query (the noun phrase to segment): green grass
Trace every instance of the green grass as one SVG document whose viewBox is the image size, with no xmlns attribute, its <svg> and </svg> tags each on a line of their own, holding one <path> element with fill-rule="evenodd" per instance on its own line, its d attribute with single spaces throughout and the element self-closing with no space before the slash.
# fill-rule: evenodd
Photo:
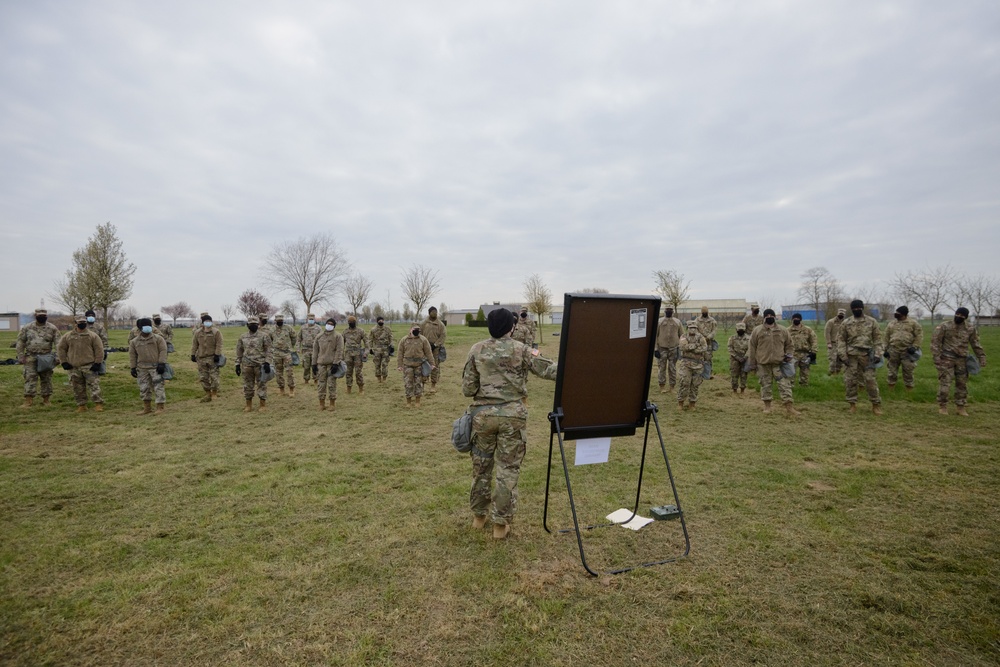
<svg viewBox="0 0 1000 667">
<path fill-rule="evenodd" d="M 404 409 L 400 376 L 392 370 L 388 386 L 369 382 L 365 396 L 347 395 L 341 382 L 336 412 L 320 412 L 311 386 L 289 399 L 272 390 L 269 413 L 244 415 L 239 381 L 227 366 L 219 403 L 200 404 L 195 368 L 185 357 L 190 331 L 178 330 L 166 415 L 140 418 L 138 392 L 117 353 L 103 382 L 108 411 L 76 415 L 65 373 L 56 370 L 54 407 L 20 410 L 20 367 L 0 365 L 0 664 L 11 665 L 469 665 L 850 664 L 993 665 L 1000 662 L 1000 505 L 998 501 L 1000 390 L 992 365 L 970 383 L 970 419 L 935 414 L 936 377 L 927 357 L 919 364 L 917 392 L 885 394 L 885 416 L 847 415 L 841 378 L 827 378 L 823 344 L 811 387 L 794 390 L 802 417 L 763 416 L 756 397 L 734 398 L 726 375 L 704 383 L 697 413 L 678 413 L 671 399 L 653 392 L 692 539 L 692 554 L 677 563 L 592 579 L 581 569 L 573 535 L 550 535 L 541 528 L 552 383 L 530 379 L 529 441 L 514 537 L 501 545 L 470 529 L 467 502 L 471 465 L 448 444 L 451 422 L 467 404 L 458 387 L 465 352 L 485 332 L 453 326 L 441 388 L 419 411 Z M 609 464 L 571 470 L 582 521 L 590 522 L 632 502 L 641 437 L 615 439 Z M 675 554 L 683 547 L 675 522 L 658 522 L 637 533 L 610 527 L 586 535 L 588 559 L 599 569 Z M 655 448 L 649 460 L 639 508 L 673 501 Z M 552 526 L 571 525 L 560 467 L 553 476 Z M 1000 332 L 982 331 L 990 361 L 1000 360 Z M 240 330 L 223 329 L 230 360 Z M 546 334 L 542 351 L 555 355 L 556 339 Z M 125 332 L 112 332 L 112 345 L 124 345 Z M 14 336 L 0 333 L 2 350 Z"/>
</svg>

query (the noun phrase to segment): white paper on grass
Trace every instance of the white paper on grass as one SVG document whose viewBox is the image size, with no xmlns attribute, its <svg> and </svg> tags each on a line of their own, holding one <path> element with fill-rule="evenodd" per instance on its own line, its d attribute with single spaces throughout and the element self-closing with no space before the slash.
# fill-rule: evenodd
<svg viewBox="0 0 1000 667">
<path fill-rule="evenodd" d="M 576 441 L 575 458 L 574 464 L 578 466 L 582 465 L 608 462 L 611 439 L 610 437 L 602 438 L 582 439 Z"/>
<path fill-rule="evenodd" d="M 653 521 L 653 519 L 644 517 L 636 514 L 634 518 L 626 523 L 621 523 L 626 521 L 632 514 L 631 510 L 622 508 L 610 514 L 605 518 L 623 527 L 636 531 Z"/>
<path fill-rule="evenodd" d="M 647 330 L 647 308 L 630 309 L 630 328 L 629 339 L 645 338 Z"/>
</svg>

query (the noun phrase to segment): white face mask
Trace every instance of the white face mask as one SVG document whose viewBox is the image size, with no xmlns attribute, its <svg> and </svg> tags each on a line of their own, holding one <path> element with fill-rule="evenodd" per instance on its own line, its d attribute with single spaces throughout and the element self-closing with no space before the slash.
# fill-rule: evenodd
<svg viewBox="0 0 1000 667">
<path fill-rule="evenodd" d="M 326 331 L 333 331 L 335 327 L 334 325 L 328 324 L 325 326 Z"/>
<path fill-rule="evenodd" d="M 312 319 L 309 319 L 308 322 L 308 324 L 312 325 L 313 324 L 316 322 Z"/>
</svg>

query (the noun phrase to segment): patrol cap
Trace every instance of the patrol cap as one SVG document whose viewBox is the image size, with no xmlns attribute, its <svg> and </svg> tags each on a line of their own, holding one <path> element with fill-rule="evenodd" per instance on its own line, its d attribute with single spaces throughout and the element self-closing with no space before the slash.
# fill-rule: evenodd
<svg viewBox="0 0 1000 667">
<path fill-rule="evenodd" d="M 34 314 L 37 315 L 47 315 L 47 310 L 43 308 L 39 308 L 34 310 Z"/>
<path fill-rule="evenodd" d="M 752 302 L 750 305 L 751 309 L 759 309 L 759 303 L 755 302 Z"/>
<path fill-rule="evenodd" d="M 837 312 L 839 313 L 837 314 L 846 314 L 846 309 L 842 308 L 839 308 Z"/>
<path fill-rule="evenodd" d="M 702 315 L 703 314 L 707 314 L 709 311 L 708 306 L 703 305 L 701 308 Z"/>
<path fill-rule="evenodd" d="M 284 320 L 284 316 L 282 314 L 278 314 L 275 316 L 275 320 L 278 321 L 282 321 Z"/>
<path fill-rule="evenodd" d="M 327 319 L 325 323 L 333 325 L 334 327 L 336 326 L 336 322 L 335 318 L 331 317 Z"/>
<path fill-rule="evenodd" d="M 736 324 L 736 329 L 739 330 L 744 330 L 745 332 L 746 327 L 745 323 L 741 322 Z"/>
<path fill-rule="evenodd" d="M 690 320 L 687 324 L 687 328 L 692 329 L 697 329 L 697 324 L 694 320 Z"/>
<path fill-rule="evenodd" d="M 258 318 L 262 319 L 266 319 L 268 318 L 268 314 L 266 313 L 259 313 L 258 316 Z"/>
<path fill-rule="evenodd" d="M 797 313 L 793 313 L 792 318 L 793 319 L 797 318 L 802 319 L 802 315 L 800 313 L 796 312 Z"/>
<path fill-rule="evenodd" d="M 311 318 L 315 319 L 315 317 L 314 313 L 311 313 L 311 312 L 307 314 L 307 318 Z"/>
<path fill-rule="evenodd" d="M 250 316 L 247 320 L 248 325 L 249 324 L 259 324 L 259 318 L 256 316 Z"/>
<path fill-rule="evenodd" d="M 78 315 L 74 320 L 78 323 L 86 323 L 87 319 L 85 315 Z"/>
<path fill-rule="evenodd" d="M 153 319 L 161 319 L 161 317 L 160 313 L 153 313 L 151 317 Z"/>
<path fill-rule="evenodd" d="M 356 323 L 357 321 L 356 317 L 352 315 L 350 316 L 348 316 L 347 321 L 349 323 Z"/>
<path fill-rule="evenodd" d="M 206 319 L 211 319 L 211 317 L 208 312 L 201 312 L 199 318 L 203 321 Z"/>
<path fill-rule="evenodd" d="M 966 318 L 968 318 L 970 314 L 970 312 L 968 308 L 964 307 L 960 307 L 955 311 L 956 315 L 960 315 Z"/>
</svg>

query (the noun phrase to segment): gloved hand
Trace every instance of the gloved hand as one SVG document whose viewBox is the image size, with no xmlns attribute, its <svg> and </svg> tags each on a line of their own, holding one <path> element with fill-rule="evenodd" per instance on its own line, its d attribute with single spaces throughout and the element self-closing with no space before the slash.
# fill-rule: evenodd
<svg viewBox="0 0 1000 667">
<path fill-rule="evenodd" d="M 817 354 L 815 352 L 811 352 L 810 351 L 809 356 L 811 362 L 816 362 L 817 358 Z"/>
<path fill-rule="evenodd" d="M 213 355 L 213 362 L 217 364 L 220 362 L 221 358 L 221 356 L 219 355 Z"/>
<path fill-rule="evenodd" d="M 191 361 L 196 363 L 197 361 L 197 359 L 195 355 L 193 353 L 190 357 Z"/>
<path fill-rule="evenodd" d="M 913 346 L 911 346 L 907 348 L 906 352 L 911 355 L 912 355 L 916 354 L 917 348 Z"/>
<path fill-rule="evenodd" d="M 794 359 L 793 355 L 789 355 L 785 354 L 783 359 L 784 359 L 785 362 L 790 362 L 794 360 Z"/>
<path fill-rule="evenodd" d="M 661 354 L 659 350 L 654 350 L 654 356 L 656 359 L 660 359 L 661 358 Z"/>
<path fill-rule="evenodd" d="M 64 370 L 70 371 L 74 368 L 73 367 L 70 363 L 64 361 L 61 365 Z"/>
<path fill-rule="evenodd" d="M 311 368 L 312 372 L 314 376 L 318 376 L 318 365 L 314 364 Z"/>
<path fill-rule="evenodd" d="M 159 375 L 163 375 L 165 373 L 166 369 L 166 364 L 164 363 L 159 363 L 156 367 L 156 371 Z"/>
<path fill-rule="evenodd" d="M 108 350 L 106 349 L 104 349 L 103 354 L 103 359 L 106 360 L 108 356 Z"/>
<path fill-rule="evenodd" d="M 241 366 L 240 364 L 236 364 L 235 367 L 235 371 L 237 376 L 241 376 Z"/>
<path fill-rule="evenodd" d="M 90 371 L 94 373 L 97 373 L 100 369 L 101 364 L 97 362 L 94 362 L 90 367 Z"/>
<path fill-rule="evenodd" d="M 431 346 L 432 352 L 436 351 L 438 346 L 435 344 L 431 344 Z"/>
<path fill-rule="evenodd" d="M 264 362 L 262 366 L 263 368 L 263 372 L 268 375 L 271 371 L 271 367 L 269 363 L 268 362 Z"/>
<path fill-rule="evenodd" d="M 883 354 L 884 358 L 887 360 L 889 359 L 890 355 L 890 354 L 889 350 L 885 350 Z"/>
<path fill-rule="evenodd" d="M 373 348 L 370 348 L 369 350 L 369 354 L 373 356 L 374 356 L 375 352 Z"/>
<path fill-rule="evenodd" d="M 130 370 L 130 374 L 133 378 L 137 378 L 138 375 L 137 370 L 136 368 L 131 368 Z"/>
</svg>

